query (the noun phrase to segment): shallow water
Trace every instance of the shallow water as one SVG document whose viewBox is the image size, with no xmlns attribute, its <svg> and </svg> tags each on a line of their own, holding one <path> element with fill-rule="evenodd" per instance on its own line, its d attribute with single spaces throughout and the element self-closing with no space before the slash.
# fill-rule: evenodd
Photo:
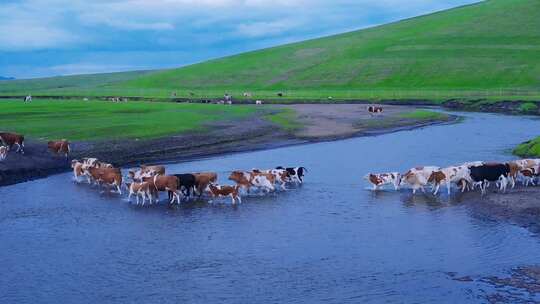
<svg viewBox="0 0 540 304">
<path fill-rule="evenodd" d="M 239 154 L 168 166 L 169 172 L 217 170 L 225 183 L 226 173 L 234 169 L 267 168 L 279 165 L 303 165 L 309 169 L 305 185 L 297 189 L 265 197 L 246 197 L 241 205 L 232 208 L 228 199 L 210 204 L 198 203 L 170 209 L 164 205 L 142 208 L 127 204 L 126 199 L 86 185 L 73 183 L 70 174 L 63 174 L 36 181 L 0 188 L 0 303 L 123 303 L 129 302 L 152 303 L 381 303 L 468 303 L 485 302 L 486 295 L 497 291 L 494 287 L 477 282 L 461 282 L 452 279 L 448 273 L 480 277 L 506 274 L 512 267 L 540 263 L 540 241 L 526 229 L 477 215 L 455 197 L 412 196 L 408 191 L 371 193 L 362 178 L 368 172 L 405 170 L 416 165 L 449 165 L 475 160 L 507 160 L 511 147 L 538 134 L 539 119 L 474 113 L 462 114 L 468 118 L 459 124 L 437 126 L 383 135 Z M 524 299 L 540 300 L 537 295 L 523 294 Z"/>
</svg>

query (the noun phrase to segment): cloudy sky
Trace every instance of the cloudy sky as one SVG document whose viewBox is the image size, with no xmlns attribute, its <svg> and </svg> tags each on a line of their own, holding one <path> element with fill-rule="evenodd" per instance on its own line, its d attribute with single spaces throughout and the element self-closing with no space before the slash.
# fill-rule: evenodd
<svg viewBox="0 0 540 304">
<path fill-rule="evenodd" d="M 477 0 L 106 0 L 0 0 L 0 76 L 13 76 L 19 78 L 171 67 L 175 67 L 235 53 L 368 27 L 456 6 L 477 2 Z"/>
</svg>

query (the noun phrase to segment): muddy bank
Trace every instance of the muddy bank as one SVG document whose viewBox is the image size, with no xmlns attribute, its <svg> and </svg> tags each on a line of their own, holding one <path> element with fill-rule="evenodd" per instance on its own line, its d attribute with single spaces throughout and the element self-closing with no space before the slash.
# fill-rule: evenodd
<svg viewBox="0 0 540 304">
<path fill-rule="evenodd" d="M 505 220 L 526 228 L 533 233 L 540 234 L 540 187 L 517 187 L 510 190 L 506 193 L 501 193 L 493 192 L 483 197 L 469 197 L 465 200 L 471 208 L 477 215 L 492 218 L 496 220 Z"/>
<path fill-rule="evenodd" d="M 403 129 L 423 127 L 428 125 L 456 121 L 459 117 L 450 115 L 446 116 L 442 116 L 435 119 L 424 119 L 406 118 L 399 116 L 418 109 L 417 107 L 409 106 L 384 105 L 384 110 L 382 114 L 372 115 L 366 111 L 365 105 L 355 104 L 297 104 L 295 105 L 278 105 L 277 108 L 284 108 L 293 109 L 297 114 L 297 120 L 303 127 L 295 132 L 295 136 L 300 139 L 311 141 L 335 140 L 358 136 L 375 135 L 388 132 L 395 132 Z"/>
<path fill-rule="evenodd" d="M 371 135 L 425 126 L 430 124 L 447 122 L 447 120 L 430 121 L 410 119 L 395 119 L 396 115 L 413 111 L 416 107 L 404 106 L 385 106 L 384 114 L 373 117 L 366 112 L 365 105 L 356 104 L 340 105 L 318 104 L 267 106 L 270 110 L 274 108 L 280 109 L 287 108 L 293 109 L 296 114 L 296 121 L 301 127 L 295 130 L 287 131 L 265 119 L 263 114 L 240 121 L 225 121 L 208 126 L 207 131 L 195 132 L 151 140 L 122 140 L 94 142 L 73 142 L 70 158 L 95 157 L 119 166 L 136 165 L 146 163 L 178 162 L 222 154 L 272 148 L 289 145 L 349 138 L 354 136 Z M 10 153 L 5 161 L 0 163 L 0 186 L 31 180 L 70 170 L 69 160 L 52 154 L 46 149 L 46 143 L 29 138 L 26 142 L 26 155 Z"/>
<path fill-rule="evenodd" d="M 183 161 L 226 153 L 231 153 L 303 143 L 287 133 L 261 118 L 247 119 L 241 124 L 236 124 L 232 122 L 225 122 L 211 126 L 209 132 L 194 133 L 149 140 L 124 140 L 93 142 L 73 142 L 71 146 L 73 151 L 68 160 L 61 156 L 53 155 L 47 150 L 45 142 L 27 139 L 25 155 L 10 153 L 5 161 L 0 163 L 0 186 L 22 182 L 40 178 L 70 170 L 70 160 L 85 157 L 95 157 L 118 166 L 136 165 L 146 163 L 161 163 L 169 161 Z"/>
</svg>

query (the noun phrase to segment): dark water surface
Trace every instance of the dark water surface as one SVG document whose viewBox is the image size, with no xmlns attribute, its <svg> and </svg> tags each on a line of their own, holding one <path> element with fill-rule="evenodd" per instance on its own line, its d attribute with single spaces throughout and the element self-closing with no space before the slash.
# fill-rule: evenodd
<svg viewBox="0 0 540 304">
<path fill-rule="evenodd" d="M 504 275 L 513 267 L 540 263 L 540 243 L 538 237 L 520 227 L 478 216 L 455 197 L 412 196 L 408 191 L 371 193 L 362 178 L 368 172 L 405 170 L 416 165 L 450 165 L 475 160 L 507 160 L 512 146 L 539 134 L 540 123 L 538 119 L 487 114 L 462 114 L 468 117 L 462 124 L 438 126 L 377 136 L 233 155 L 168 166 L 170 172 L 218 170 L 223 181 L 232 169 L 268 168 L 280 165 L 303 165 L 309 169 L 305 185 L 298 189 L 265 197 L 247 197 L 236 209 L 226 200 L 221 204 L 190 204 L 177 208 L 168 208 L 164 205 L 144 208 L 129 205 L 123 197 L 102 192 L 85 184 L 74 184 L 69 173 L 0 189 L 0 303 L 347 303 L 468 303 L 485 302 L 483 295 L 494 291 L 493 287 L 476 282 L 453 281 L 448 272 L 476 276 Z"/>
</svg>

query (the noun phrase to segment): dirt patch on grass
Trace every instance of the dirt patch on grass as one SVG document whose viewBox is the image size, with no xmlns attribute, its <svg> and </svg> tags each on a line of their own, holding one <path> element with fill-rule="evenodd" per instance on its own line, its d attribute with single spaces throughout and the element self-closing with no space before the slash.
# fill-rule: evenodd
<svg viewBox="0 0 540 304">
<path fill-rule="evenodd" d="M 292 109 L 296 112 L 298 122 L 302 127 L 297 129 L 294 133 L 298 138 L 313 141 L 339 139 L 353 136 L 370 135 L 376 132 L 399 129 L 405 127 L 417 127 L 430 124 L 450 121 L 456 118 L 449 115 L 444 115 L 436 119 L 430 119 L 407 117 L 403 114 L 411 113 L 419 108 L 412 106 L 401 106 L 387 105 L 383 106 L 384 110 L 382 114 L 372 116 L 366 109 L 367 105 L 363 104 L 294 104 L 296 105 L 278 106 L 277 107 Z"/>
</svg>

